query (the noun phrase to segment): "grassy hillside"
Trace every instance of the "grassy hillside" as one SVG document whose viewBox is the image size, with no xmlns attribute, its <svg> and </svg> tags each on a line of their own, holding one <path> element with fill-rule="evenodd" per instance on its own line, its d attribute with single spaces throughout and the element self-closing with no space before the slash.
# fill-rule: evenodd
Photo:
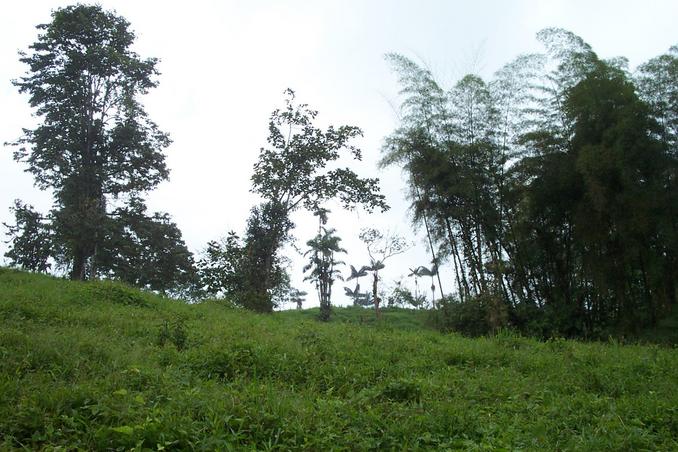
<svg viewBox="0 0 678 452">
<path fill-rule="evenodd" d="M 311 312 L 256 315 L 210 303 L 191 306 L 149 295 L 112 283 L 78 283 L 0 269 L 0 449 L 156 450 L 161 449 L 227 450 L 232 449 L 307 449 L 598 450 L 678 450 L 678 357 L 676 349 L 612 344 L 584 344 L 561 340 L 542 343 L 509 335 L 472 340 L 421 329 L 417 313 L 393 311 L 382 324 L 375 324 L 363 311 L 337 310 L 335 322 L 323 325 L 313 320 Z"/>
</svg>

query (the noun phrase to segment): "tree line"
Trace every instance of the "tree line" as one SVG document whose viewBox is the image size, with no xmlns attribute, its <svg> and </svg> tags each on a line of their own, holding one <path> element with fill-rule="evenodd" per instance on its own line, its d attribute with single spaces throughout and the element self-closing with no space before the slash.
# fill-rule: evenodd
<svg viewBox="0 0 678 452">
<path fill-rule="evenodd" d="M 54 192 L 54 207 L 45 215 L 17 199 L 12 209 L 16 222 L 7 225 L 10 264 L 30 270 L 67 272 L 71 279 L 113 278 L 163 293 L 190 297 L 223 296 L 240 305 L 263 312 L 271 311 L 289 286 L 282 247 L 291 241 L 292 213 L 302 208 L 317 211 L 326 200 L 337 199 L 348 209 L 360 205 L 371 211 L 388 209 L 375 178 L 360 178 L 350 167 L 326 168 L 342 157 L 360 161 L 362 152 L 351 142 L 363 132 L 356 126 L 327 127 L 324 131 L 313 124 L 318 112 L 296 101 L 293 90 L 286 90 L 285 106 L 271 113 L 267 146 L 262 148 L 252 176 L 252 192 L 259 194 L 262 202 L 251 210 L 243 238 L 231 231 L 225 239 L 210 242 L 198 261 L 186 247 L 180 231 L 167 213 L 148 213 L 142 196 L 169 176 L 163 151 L 172 141 L 148 116 L 139 98 L 157 85 L 157 58 L 143 58 L 130 49 L 136 37 L 125 19 L 98 6 L 76 5 L 54 10 L 51 23 L 38 25 L 39 37 L 20 58 L 29 67 L 26 75 L 13 82 L 21 93 L 26 93 L 41 122 L 35 129 L 23 129 L 23 136 L 13 143 L 15 160 L 24 163 L 39 188 Z"/>
<path fill-rule="evenodd" d="M 630 72 L 624 58 L 601 60 L 583 39 L 561 29 L 548 29 L 537 34 L 546 52 L 521 56 L 500 69 L 490 81 L 470 73 L 448 89 L 441 86 L 431 72 L 399 54 L 387 55 L 399 78 L 402 98 L 400 126 L 385 139 L 381 166 L 398 165 L 406 172 L 415 227 L 424 227 L 433 265 L 411 269 L 411 277 L 431 276 L 433 301 L 443 319 L 470 324 L 479 319 L 482 330 L 510 326 L 538 335 L 592 336 L 612 328 L 630 329 L 652 324 L 676 305 L 678 268 L 677 117 L 678 46 Z M 323 320 L 329 318 L 332 290 L 343 250 L 323 206 L 334 199 L 346 208 L 389 209 L 376 178 L 361 178 L 349 167 L 336 166 L 341 157 L 360 161 L 362 154 L 352 142 L 363 133 L 357 126 L 319 128 L 313 124 L 319 112 L 297 102 L 293 90 L 285 91 L 285 105 L 270 115 L 267 141 L 254 167 L 251 189 L 262 201 L 252 208 L 242 237 L 233 230 L 223 239 L 211 241 L 197 259 L 186 247 L 179 229 L 167 213 L 148 211 L 142 197 L 169 176 L 163 151 L 172 141 L 148 116 L 139 99 L 158 84 L 157 59 L 141 57 L 130 49 L 136 37 L 125 19 L 98 6 L 76 5 L 54 10 L 51 23 L 39 25 L 39 37 L 20 58 L 29 70 L 13 83 L 29 100 L 41 123 L 13 143 L 15 160 L 24 163 L 39 188 L 54 192 L 53 208 L 44 215 L 18 199 L 12 208 L 15 223 L 6 225 L 11 249 L 6 254 L 12 265 L 35 271 L 61 270 L 73 279 L 114 278 L 151 290 L 192 298 L 222 297 L 247 308 L 269 313 L 282 299 L 301 300 L 299 292 L 290 291 L 283 246 L 292 242 L 292 213 L 303 209 L 317 214 L 318 235 L 307 242 L 308 276 L 316 285 Z M 382 297 L 377 286 L 385 259 L 406 249 L 404 240 L 367 229 L 361 236 L 371 257 L 370 264 L 352 270 L 349 280 L 372 274 L 371 294 L 345 288 L 357 303 L 372 303 L 378 315 Z M 452 267 L 451 292 L 443 296 L 439 266 Z M 415 304 L 421 302 L 418 295 L 401 288 L 399 294 Z M 435 302 L 436 277 L 441 297 Z"/>
<path fill-rule="evenodd" d="M 464 318 L 463 307 L 472 305 L 486 328 L 510 325 L 538 335 L 594 336 L 609 329 L 631 330 L 654 323 L 676 305 L 678 268 L 677 134 L 678 130 L 678 46 L 642 65 L 632 74 L 624 58 L 602 60 L 580 37 L 561 29 L 545 29 L 536 36 L 546 49 L 543 54 L 523 55 L 498 70 L 490 81 L 470 73 L 449 88 L 441 87 L 429 70 L 396 53 L 387 57 L 399 76 L 403 99 L 401 125 L 386 140 L 381 165 L 400 165 L 409 177 L 410 199 L 416 222 L 424 226 L 434 249 L 453 267 L 458 304 L 448 308 Z"/>
</svg>

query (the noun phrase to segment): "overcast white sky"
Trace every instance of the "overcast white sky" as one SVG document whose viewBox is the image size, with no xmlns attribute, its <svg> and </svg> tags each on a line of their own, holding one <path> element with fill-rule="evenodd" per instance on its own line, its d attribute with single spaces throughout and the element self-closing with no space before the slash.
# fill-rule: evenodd
<svg viewBox="0 0 678 452">
<path fill-rule="evenodd" d="M 426 63 L 448 85 L 470 71 L 487 77 L 519 54 L 540 50 L 534 34 L 546 27 L 563 27 L 583 37 L 601 57 L 627 56 L 632 68 L 678 43 L 678 4 L 675 0 L 635 1 L 527 1 L 477 0 L 473 2 L 420 0 L 252 1 L 168 1 L 108 0 L 98 2 L 128 19 L 137 34 L 136 50 L 142 57 L 160 57 L 160 86 L 144 99 L 149 116 L 174 139 L 166 154 L 172 177 L 148 196 L 150 209 L 168 211 L 180 227 L 191 251 L 198 252 L 210 240 L 224 236 L 229 229 L 242 232 L 249 209 L 257 200 L 249 191 L 252 166 L 266 140 L 269 114 L 282 103 L 284 88 L 294 88 L 299 100 L 320 111 L 319 124 L 348 124 L 360 126 L 366 135 L 359 142 L 365 157 L 358 170 L 363 176 L 379 176 L 391 210 L 385 214 L 349 213 L 331 205 L 330 225 L 336 227 L 350 254 L 344 260 L 357 266 L 367 263 L 366 253 L 357 238 L 360 227 L 375 226 L 408 236 L 417 244 L 412 250 L 388 263 L 383 276 L 387 284 L 408 274 L 407 268 L 430 263 L 423 240 L 412 233 L 404 197 L 404 181 L 398 170 L 379 171 L 376 167 L 383 138 L 396 127 L 397 83 L 382 55 L 394 51 Z M 19 138 L 22 128 L 35 124 L 25 96 L 19 94 L 9 81 L 25 73 L 16 53 L 35 41 L 37 24 L 49 22 L 51 10 L 74 2 L 34 0 L 19 2 L 3 2 L 0 13 L 0 223 L 13 221 L 8 209 L 16 197 L 47 212 L 52 202 L 49 194 L 36 190 L 24 166 L 12 161 L 11 149 L 1 144 Z M 298 246 L 313 236 L 317 225 L 310 215 L 296 214 Z M 309 292 L 307 305 L 318 305 L 311 286 L 301 284 L 301 258 L 291 250 L 293 283 Z M 349 304 L 339 283 L 335 290 L 334 304 Z M 451 271 L 444 270 L 443 290 L 452 291 Z M 8 247 L 0 242 L 0 256 Z"/>
</svg>

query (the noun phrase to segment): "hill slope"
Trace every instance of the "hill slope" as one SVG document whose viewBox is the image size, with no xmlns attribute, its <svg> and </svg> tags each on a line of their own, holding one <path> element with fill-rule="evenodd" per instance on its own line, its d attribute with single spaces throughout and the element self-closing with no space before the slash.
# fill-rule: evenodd
<svg viewBox="0 0 678 452">
<path fill-rule="evenodd" d="M 342 322 L 322 324 L 295 313 L 256 315 L 211 303 L 184 305 L 108 282 L 77 283 L 0 268 L 0 449 L 51 449 L 54 445 L 74 449 L 190 449 L 205 450 L 252 449 L 339 449 L 588 450 L 678 450 L 678 357 L 675 349 L 611 344 L 583 344 L 566 341 L 538 342 L 508 335 L 474 340 L 442 335 L 431 331 L 397 327 L 397 323 L 373 327 Z"/>
</svg>

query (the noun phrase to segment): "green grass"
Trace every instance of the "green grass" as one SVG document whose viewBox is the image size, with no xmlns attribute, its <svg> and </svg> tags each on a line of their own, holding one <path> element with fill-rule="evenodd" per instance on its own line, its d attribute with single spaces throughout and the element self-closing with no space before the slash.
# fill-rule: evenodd
<svg viewBox="0 0 678 452">
<path fill-rule="evenodd" d="M 159 450 L 299 449 L 322 450 L 412 449 L 451 450 L 678 450 L 678 357 L 675 349 L 667 347 L 574 342 L 562 340 L 539 342 L 504 333 L 492 338 L 468 339 L 423 329 L 422 313 L 400 310 L 386 312 L 384 321 L 375 325 L 368 310 L 334 309 L 335 321 L 325 325 L 313 320 L 313 310 L 257 315 L 211 303 L 188 305 L 150 295 L 111 282 L 77 283 L 0 268 L 0 450 Z"/>
</svg>

